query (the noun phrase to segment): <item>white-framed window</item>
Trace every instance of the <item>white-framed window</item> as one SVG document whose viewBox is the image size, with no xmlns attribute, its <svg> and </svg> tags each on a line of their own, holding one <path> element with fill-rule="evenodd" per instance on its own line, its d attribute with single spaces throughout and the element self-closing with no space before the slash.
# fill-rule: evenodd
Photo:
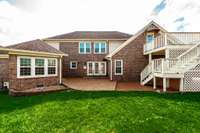
<svg viewBox="0 0 200 133">
<path fill-rule="evenodd" d="M 37 58 L 35 58 L 35 75 L 45 75 L 45 59 Z"/>
<path fill-rule="evenodd" d="M 48 59 L 48 75 L 56 75 L 56 71 L 57 65 L 56 66 L 57 62 L 56 64 L 56 59 Z"/>
<path fill-rule="evenodd" d="M 77 69 L 77 66 L 78 62 L 76 61 L 70 61 L 70 69 Z"/>
<path fill-rule="evenodd" d="M 31 76 L 31 64 L 32 66 L 31 62 L 31 58 L 30 58 L 22 57 L 24 58 L 20 58 L 19 62 L 20 62 L 19 68 L 20 66 L 19 70 L 20 74 L 18 75 L 26 77 L 27 76 Z"/>
<path fill-rule="evenodd" d="M 55 58 L 48 58 L 32 57 L 22 56 L 18 56 L 17 59 L 17 78 L 31 78 L 44 77 L 53 76 L 57 76 L 57 59 Z"/>
<path fill-rule="evenodd" d="M 79 42 L 79 53 L 82 54 L 87 54 L 91 53 L 91 42 Z"/>
<path fill-rule="evenodd" d="M 106 42 L 94 42 L 94 53 L 97 54 L 103 54 L 107 53 L 107 46 Z"/>
<path fill-rule="evenodd" d="M 115 75 L 123 75 L 123 60 L 115 60 L 115 68 L 114 66 L 115 70 Z"/>
</svg>

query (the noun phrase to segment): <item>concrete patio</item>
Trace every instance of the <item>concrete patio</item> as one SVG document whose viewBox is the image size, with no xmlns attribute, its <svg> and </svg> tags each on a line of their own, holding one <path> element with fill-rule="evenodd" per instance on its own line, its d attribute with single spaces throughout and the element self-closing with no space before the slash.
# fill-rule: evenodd
<svg viewBox="0 0 200 133">
<path fill-rule="evenodd" d="M 110 80 L 106 78 L 104 79 L 88 78 L 64 78 L 63 80 L 63 84 L 68 87 L 72 89 L 86 91 L 111 91 L 115 90 L 117 82 L 115 81 L 110 81 Z"/>
<path fill-rule="evenodd" d="M 103 79 L 89 78 L 64 78 L 63 80 L 63 84 L 68 87 L 75 90 L 88 91 L 115 91 L 113 90 L 122 91 L 154 91 L 152 87 L 148 86 L 141 86 L 140 83 L 130 82 L 123 82 L 111 81 L 107 78 Z"/>
</svg>

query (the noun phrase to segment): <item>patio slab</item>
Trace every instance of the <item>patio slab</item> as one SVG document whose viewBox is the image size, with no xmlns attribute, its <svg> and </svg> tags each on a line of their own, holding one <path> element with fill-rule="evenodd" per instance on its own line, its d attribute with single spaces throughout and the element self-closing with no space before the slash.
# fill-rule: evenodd
<svg viewBox="0 0 200 133">
<path fill-rule="evenodd" d="M 88 91 L 111 91 L 115 90 L 117 82 L 115 81 L 110 81 L 108 78 L 104 79 L 90 78 L 92 79 L 88 78 L 64 78 L 63 80 L 63 84 L 68 87 L 75 90 Z"/>
<path fill-rule="evenodd" d="M 154 91 L 152 87 L 150 86 L 143 86 L 139 84 L 141 83 L 133 82 L 118 82 L 116 88 L 117 91 Z"/>
</svg>

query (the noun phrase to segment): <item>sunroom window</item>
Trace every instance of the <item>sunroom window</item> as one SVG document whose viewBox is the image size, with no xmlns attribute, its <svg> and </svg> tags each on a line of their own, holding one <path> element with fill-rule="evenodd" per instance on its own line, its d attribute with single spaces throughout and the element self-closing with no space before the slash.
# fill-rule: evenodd
<svg viewBox="0 0 200 133">
<path fill-rule="evenodd" d="M 55 75 L 56 73 L 56 60 L 54 59 L 48 59 L 48 75 Z"/>
<path fill-rule="evenodd" d="M 44 67 L 45 60 L 43 59 L 35 59 L 35 75 L 44 75 L 45 73 L 45 67 L 44 69 L 45 65 Z"/>
<path fill-rule="evenodd" d="M 20 58 L 20 76 L 31 76 L 31 59 L 29 58 Z"/>
<path fill-rule="evenodd" d="M 55 58 L 50 58 L 34 57 L 30 57 L 21 56 L 17 57 L 17 78 L 35 78 L 39 77 L 56 76 L 57 74 L 57 59 Z"/>
</svg>

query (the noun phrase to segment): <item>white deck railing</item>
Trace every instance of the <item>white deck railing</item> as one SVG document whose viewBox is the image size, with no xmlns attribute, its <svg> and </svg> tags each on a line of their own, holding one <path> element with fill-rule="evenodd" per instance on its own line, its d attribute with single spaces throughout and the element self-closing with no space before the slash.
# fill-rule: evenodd
<svg viewBox="0 0 200 133">
<path fill-rule="evenodd" d="M 146 43 L 144 46 L 143 51 L 144 49 L 144 53 L 161 48 L 168 45 L 179 44 L 193 44 L 193 45 L 200 41 L 200 32 L 191 33 L 187 32 L 168 32 L 170 33 L 165 33 L 158 36 L 154 38 L 154 41 L 150 43 Z"/>
<path fill-rule="evenodd" d="M 144 47 L 144 52 L 146 52 L 156 49 L 166 46 L 167 45 L 166 41 L 167 43 L 166 39 L 167 41 L 167 34 L 163 35 L 161 35 L 154 38 L 153 42 L 145 44 Z"/>
<path fill-rule="evenodd" d="M 200 32 L 169 32 L 171 33 L 167 33 L 173 36 L 177 39 L 179 40 L 184 44 L 195 44 L 200 41 Z"/>
</svg>

